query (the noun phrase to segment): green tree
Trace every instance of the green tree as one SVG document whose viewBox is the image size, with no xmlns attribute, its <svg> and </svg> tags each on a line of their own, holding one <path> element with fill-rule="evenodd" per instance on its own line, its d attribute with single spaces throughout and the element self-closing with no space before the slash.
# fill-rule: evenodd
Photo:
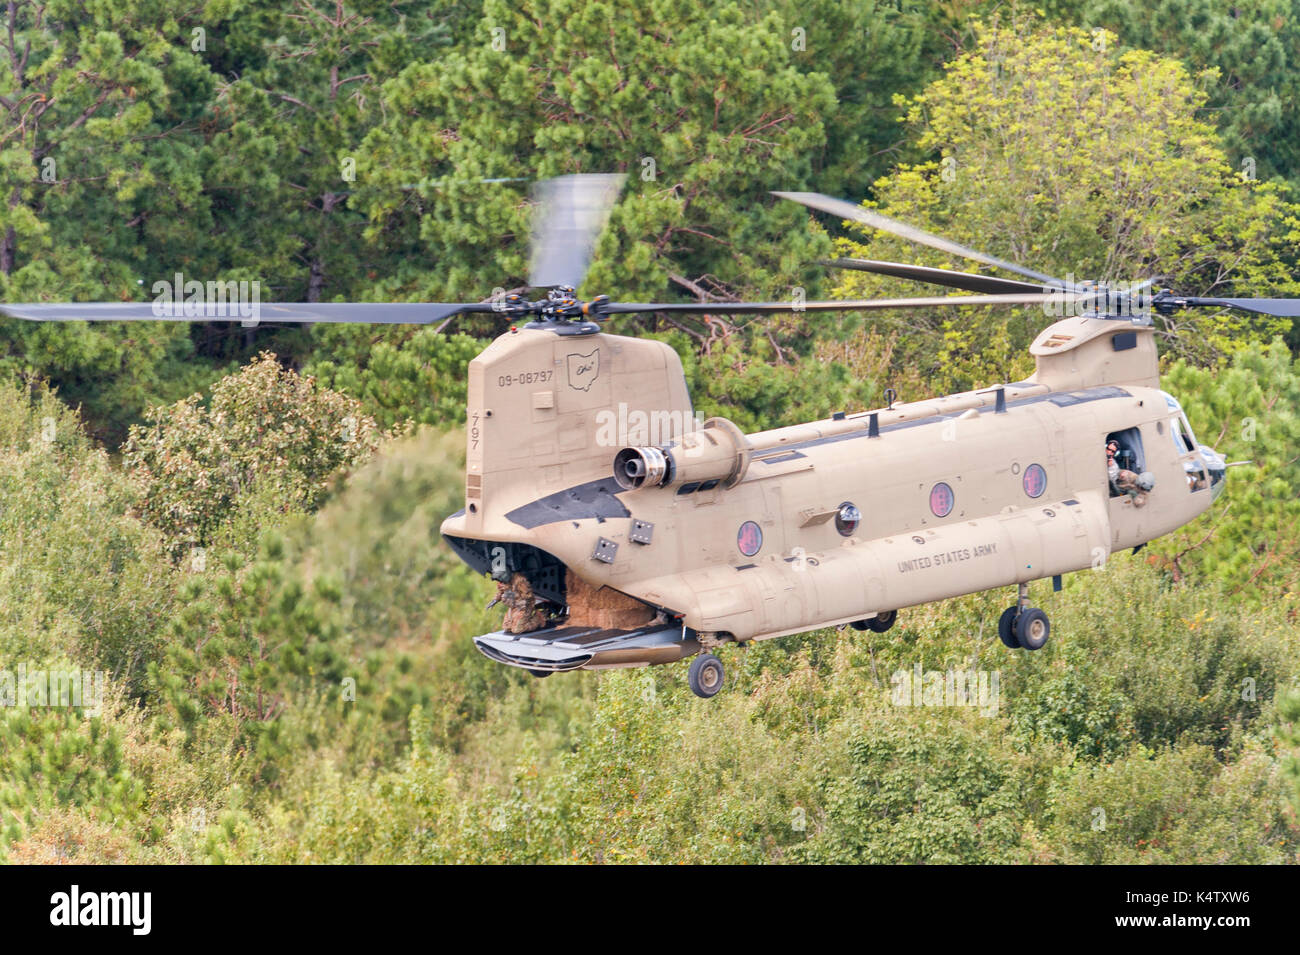
<svg viewBox="0 0 1300 955">
<path fill-rule="evenodd" d="M 1054 274 L 1124 283 L 1159 274 L 1163 283 L 1189 293 L 1285 294 L 1297 291 L 1283 264 L 1295 249 L 1294 211 L 1271 185 L 1245 181 L 1227 161 L 1215 130 L 1197 117 L 1206 99 L 1177 60 L 1142 51 L 1125 52 L 1079 29 L 1053 30 L 1032 19 L 1009 27 L 980 28 L 978 45 L 949 64 L 942 76 L 909 102 L 908 117 L 927 162 L 902 166 L 876 183 L 876 202 L 884 212 L 1002 257 Z M 883 330 L 896 323 L 905 330 L 895 365 L 918 365 L 942 388 L 973 387 L 981 372 L 1013 373 L 1014 357 L 1051 318 L 1032 309 L 1010 319 L 1005 311 L 967 310 L 956 316 L 943 311 L 874 321 Z M 1287 320 L 1223 313 L 1182 314 L 1160 322 L 1166 347 L 1203 360 L 1287 330 Z M 968 269 L 971 263 L 920 251 L 893 237 L 878 235 L 841 243 L 844 251 L 866 258 L 908 261 Z M 911 283 L 850 272 L 837 291 L 845 297 L 916 293 Z"/>
<path fill-rule="evenodd" d="M 115 7 L 57 1 L 13 4 L 0 17 L 0 226 L 0 300 L 135 300 L 158 276 L 180 269 L 210 269 L 197 239 L 211 224 L 209 201 L 203 190 L 198 128 L 216 81 L 189 41 L 200 12 L 194 6 L 170 0 L 137 5 L 128 13 Z M 83 405 L 97 435 L 118 442 L 130 420 L 151 401 L 171 400 L 208 380 L 183 324 L 53 326 L 7 321 L 0 323 L 0 370 L 46 376 L 70 400 Z"/>
<path fill-rule="evenodd" d="M 301 740 L 287 728 L 293 725 L 283 715 L 314 697 L 338 699 L 350 667 L 340 646 L 342 633 L 335 608 L 341 597 L 337 584 L 322 576 L 305 585 L 296 574 L 286 571 L 282 540 L 272 534 L 266 536 L 257 560 L 245 566 L 234 553 L 224 555 L 221 566 L 199 572 L 179 589 L 179 608 L 172 619 L 165 661 L 150 666 L 150 677 L 165 709 L 160 726 L 182 730 L 199 760 L 211 745 L 223 746 L 228 738 L 249 751 L 252 779 L 274 784 L 285 760 Z"/>
<path fill-rule="evenodd" d="M 1023 787 L 1014 761 L 977 733 L 950 720 L 938 727 L 888 720 L 857 736 L 849 745 L 850 768 L 847 776 L 826 780 L 825 826 L 808 841 L 800 858 L 819 863 L 919 864 L 1012 862 L 1019 859 Z"/>
<path fill-rule="evenodd" d="M 884 0 L 810 0 L 776 0 L 767 5 L 782 17 L 786 39 L 795 54 L 793 62 L 807 73 L 825 75 L 834 86 L 837 107 L 825 117 L 826 135 L 812 180 L 805 184 L 832 195 L 863 195 L 907 148 L 906 132 L 898 123 L 904 112 L 894 98 L 915 93 L 939 71 L 972 10 L 983 6 L 982 0 L 915 4 Z"/>
<path fill-rule="evenodd" d="M 847 365 L 838 360 L 815 356 L 802 357 L 792 348 L 784 349 L 771 337 L 758 337 L 748 346 L 740 334 L 726 334 L 702 354 L 695 353 L 689 337 L 680 331 L 663 337 L 681 354 L 695 412 L 705 418 L 717 415 L 731 419 L 745 431 L 759 431 L 828 417 L 835 411 L 868 408 L 880 392 L 874 377 L 855 376 Z"/>
<path fill-rule="evenodd" d="M 242 7 L 227 24 L 218 61 L 237 77 L 221 89 L 213 108 L 227 120 L 212 138 L 205 186 L 219 203 L 218 243 L 229 265 L 243 277 L 258 278 L 282 301 L 355 300 L 374 277 L 395 268 L 402 250 L 357 242 L 366 217 L 352 205 L 360 143 L 385 113 L 381 85 L 412 62 L 434 63 L 453 38 L 452 24 L 473 9 L 435 0 L 407 0 L 397 3 L 356 0 L 347 3 L 295 0 L 289 4 L 256 2 Z"/>
<path fill-rule="evenodd" d="M 1153 3 L 1133 3 L 1122 0 L 1093 0 L 1083 4 L 1059 4 L 1060 13 L 1089 28 L 1105 27 L 1117 35 L 1119 42 L 1130 49 L 1149 49 L 1181 58 L 1194 71 L 1206 70 L 1202 79 L 1208 95 L 1204 111 L 1215 119 L 1223 135 L 1224 146 L 1236 167 L 1263 180 L 1278 175 L 1295 184 L 1300 181 L 1300 148 L 1295 135 L 1300 119 L 1298 67 L 1300 63 L 1300 24 L 1291 5 L 1283 0 L 1252 0 L 1227 6 L 1208 0 L 1159 0 Z"/>
<path fill-rule="evenodd" d="M 159 629 L 172 607 L 172 574 L 160 535 L 133 517 L 137 486 L 87 436 L 76 414 L 46 389 L 33 395 L 11 384 L 0 387 L 0 540 L 5 542 L 0 551 L 0 666 L 11 667 L 20 661 L 66 658 L 83 667 L 106 670 L 133 693 L 142 692 L 145 666 L 159 654 Z"/>
<path fill-rule="evenodd" d="M 1055 861 L 1078 864 L 1203 864 L 1207 863 L 1272 864 L 1295 860 L 1297 830 L 1285 817 L 1278 780 L 1270 774 L 1270 761 L 1255 749 L 1234 766 L 1221 766 L 1207 747 L 1188 746 L 1157 753 L 1139 751 L 1110 763 L 1079 766 L 1074 773 L 1062 774 L 1053 787 L 1051 825 L 1047 830 Z"/>
<path fill-rule="evenodd" d="M 1300 368 L 1281 340 L 1266 348 L 1254 345 L 1235 354 L 1230 365 L 1216 369 L 1201 369 L 1182 362 L 1172 365 L 1164 384 L 1182 403 L 1199 441 L 1215 447 L 1228 461 L 1241 464 L 1228 469 L 1225 491 L 1203 518 L 1154 543 L 1152 549 L 1176 580 L 1188 575 L 1221 583 L 1237 602 L 1249 603 L 1276 601 L 1300 590 L 1300 502 L 1296 494 L 1300 479 Z"/>
<path fill-rule="evenodd" d="M 98 716 L 86 716 L 72 709 L 13 708 L 7 705 L 0 710 L 0 804 L 5 817 L 0 844 L 18 841 L 43 812 L 65 806 L 88 806 L 104 822 L 138 821 L 146 801 L 144 781 L 133 776 L 124 759 L 121 733 Z"/>
<path fill-rule="evenodd" d="M 564 0 L 537 0 L 520 7 L 488 0 L 474 39 L 436 64 L 414 63 L 384 86 L 388 117 L 366 137 L 360 154 L 357 199 L 369 217 L 368 239 L 411 251 L 400 269 L 374 284 L 378 295 L 431 300 L 484 299 L 495 285 L 519 286 L 527 273 L 522 236 L 528 234 L 528 208 L 515 188 L 485 179 L 545 177 L 571 171 L 627 171 L 629 184 L 598 250 L 588 289 L 632 298 L 706 289 L 723 294 L 796 286 L 795 266 L 808 241 L 791 241 L 796 212 L 766 200 L 766 190 L 806 179 L 811 171 L 809 153 L 824 141 L 823 116 L 834 108 L 834 92 L 824 76 L 801 72 L 778 16 L 755 20 L 732 3 L 706 7 L 670 0 L 634 6 Z M 412 169 L 421 175 L 411 189 Z"/>
<path fill-rule="evenodd" d="M 358 398 L 365 412 L 375 418 L 381 427 L 391 428 L 403 422 L 437 425 L 464 423 L 469 363 L 487 343 L 463 334 L 447 335 L 426 327 L 397 333 L 335 325 L 317 327 L 316 354 L 303 370 L 323 386 Z"/>
<path fill-rule="evenodd" d="M 199 394 L 147 413 L 145 425 L 133 426 L 124 449 L 124 463 L 144 485 L 138 506 L 144 518 L 165 533 L 174 554 L 211 543 L 218 530 L 229 523 L 241 509 L 253 506 L 274 511 L 311 510 L 319 505 L 336 474 L 371 457 L 381 437 L 374 420 L 361 411 L 359 401 L 316 386 L 313 380 L 284 369 L 271 354 L 265 353 L 238 374 L 224 378 L 214 386 L 210 408 L 202 406 Z"/>
<path fill-rule="evenodd" d="M 1282 755 L 1281 764 L 1282 775 L 1289 789 L 1287 797 L 1297 813 L 1300 813 L 1300 692 L 1292 690 L 1278 697 L 1278 707 L 1279 723 L 1275 730 L 1275 737 Z"/>
</svg>

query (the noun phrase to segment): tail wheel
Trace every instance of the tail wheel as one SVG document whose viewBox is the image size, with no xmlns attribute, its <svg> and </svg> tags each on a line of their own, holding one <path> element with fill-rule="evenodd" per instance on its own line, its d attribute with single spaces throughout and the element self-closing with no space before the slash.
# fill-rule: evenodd
<svg viewBox="0 0 1300 955">
<path fill-rule="evenodd" d="M 1027 650 L 1036 650 L 1045 645 L 1050 634 L 1050 623 L 1045 612 L 1037 608 L 1028 608 L 1017 617 L 1015 625 L 1015 633 L 1020 646 Z"/>
<path fill-rule="evenodd" d="M 725 673 L 723 665 L 719 658 L 712 654 L 706 653 L 698 656 L 691 663 L 688 676 L 690 688 L 695 695 L 701 698 L 711 698 L 719 692 L 723 685 Z"/>
<path fill-rule="evenodd" d="M 1020 649 L 1021 645 L 1016 635 L 1015 627 L 1018 607 L 1012 606 L 1004 610 L 999 619 L 998 626 L 998 634 L 1001 641 L 1005 646 L 1011 649 Z"/>
</svg>

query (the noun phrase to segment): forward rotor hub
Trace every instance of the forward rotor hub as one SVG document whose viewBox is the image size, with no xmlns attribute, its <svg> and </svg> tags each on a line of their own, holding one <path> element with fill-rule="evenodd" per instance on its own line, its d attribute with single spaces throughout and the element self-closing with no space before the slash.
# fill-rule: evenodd
<svg viewBox="0 0 1300 955">
<path fill-rule="evenodd" d="M 518 294 L 512 294 L 493 302 L 493 311 L 510 316 L 537 316 L 538 320 L 530 323 L 530 327 L 562 324 L 587 324 L 604 321 L 608 316 L 606 310 L 609 300 L 607 296 L 599 296 L 588 302 L 577 299 L 574 288 L 561 286 L 550 290 L 543 299 L 529 300 Z"/>
</svg>

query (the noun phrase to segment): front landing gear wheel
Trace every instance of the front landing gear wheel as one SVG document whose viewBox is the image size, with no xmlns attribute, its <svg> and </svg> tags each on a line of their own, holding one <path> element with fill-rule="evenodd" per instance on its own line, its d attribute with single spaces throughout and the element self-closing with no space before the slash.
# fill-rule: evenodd
<svg viewBox="0 0 1300 955">
<path fill-rule="evenodd" d="M 688 676 L 690 688 L 695 695 L 702 698 L 710 698 L 717 694 L 723 685 L 724 677 L 724 670 L 722 662 L 715 655 L 706 653 L 698 656 L 691 663 Z"/>
<path fill-rule="evenodd" d="M 552 673 L 554 671 L 533 669 L 529 669 L 526 671 L 536 678 L 540 679 L 549 677 Z"/>
<path fill-rule="evenodd" d="M 1036 650 L 1044 646 L 1048 639 L 1050 632 L 1050 626 L 1048 618 L 1043 610 L 1036 608 L 1027 608 L 1015 621 L 1015 634 L 1020 646 L 1027 650 Z"/>
<path fill-rule="evenodd" d="M 998 634 L 1001 641 L 1005 646 L 1011 649 L 1020 649 L 1021 645 L 1016 636 L 1015 625 L 1019 607 L 1012 606 L 1004 610 L 999 619 L 998 626 Z"/>
<path fill-rule="evenodd" d="M 879 613 L 874 617 L 851 622 L 850 626 L 859 631 L 871 631 L 877 633 L 885 633 L 893 627 L 897 620 L 897 610 Z"/>
<path fill-rule="evenodd" d="M 885 633 L 893 627 L 897 619 L 897 610 L 878 613 L 876 617 L 867 620 L 867 626 L 870 631 L 878 633 Z"/>
</svg>

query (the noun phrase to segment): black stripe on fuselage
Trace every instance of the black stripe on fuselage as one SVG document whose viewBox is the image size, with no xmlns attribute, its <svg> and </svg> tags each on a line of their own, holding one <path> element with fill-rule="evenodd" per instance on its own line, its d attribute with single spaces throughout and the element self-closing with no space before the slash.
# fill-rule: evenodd
<svg viewBox="0 0 1300 955">
<path fill-rule="evenodd" d="M 579 485 L 551 494 L 510 511 L 505 516 L 515 524 L 530 530 L 542 525 L 568 520 L 625 518 L 630 516 L 630 512 L 617 496 L 622 490 L 612 476 Z"/>
</svg>

